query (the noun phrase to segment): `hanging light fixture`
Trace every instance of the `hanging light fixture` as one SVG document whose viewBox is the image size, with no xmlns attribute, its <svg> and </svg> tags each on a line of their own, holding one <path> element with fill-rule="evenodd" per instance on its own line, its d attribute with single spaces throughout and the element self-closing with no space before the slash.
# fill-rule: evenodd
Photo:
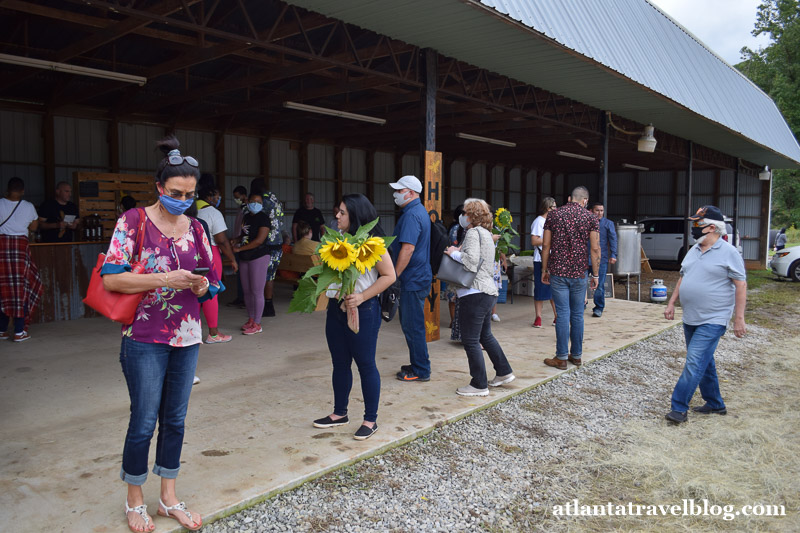
<svg viewBox="0 0 800 533">
<path fill-rule="evenodd" d="M 627 135 L 640 135 L 637 144 L 638 151 L 648 153 L 654 153 L 657 144 L 657 141 L 654 136 L 654 127 L 650 124 L 646 126 L 643 131 L 628 131 L 619 127 L 613 123 L 610 110 L 606 112 L 608 124 L 617 131 Z"/>
<path fill-rule="evenodd" d="M 481 136 L 465 133 L 460 132 L 456 133 L 456 137 L 463 139 L 471 140 L 476 141 L 508 147 L 515 147 L 518 145 L 516 143 L 488 137 Z"/>
<path fill-rule="evenodd" d="M 589 161 L 595 161 L 596 158 L 594 157 L 563 151 L 555 151 L 556 155 L 582 160 Z"/>
<path fill-rule="evenodd" d="M 765 181 L 769 181 L 771 178 L 772 173 L 768 166 L 764 166 L 762 170 L 758 173 L 759 180 Z"/>
<path fill-rule="evenodd" d="M 387 122 L 386 119 L 359 114 L 333 109 L 295 102 L 286 101 L 282 104 L 284 108 L 303 111 L 349 119 L 362 121 L 379 125 L 383 125 Z"/>
</svg>

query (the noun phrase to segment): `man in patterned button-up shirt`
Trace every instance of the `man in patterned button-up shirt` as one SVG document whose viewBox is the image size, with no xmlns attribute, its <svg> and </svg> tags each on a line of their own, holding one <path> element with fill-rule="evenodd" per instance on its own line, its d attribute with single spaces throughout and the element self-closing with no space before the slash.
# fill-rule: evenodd
<svg viewBox="0 0 800 533">
<path fill-rule="evenodd" d="M 591 250 L 592 264 L 589 286 L 595 290 L 598 285 L 598 269 L 601 253 L 599 245 L 599 225 L 597 217 L 586 209 L 589 197 L 588 190 L 581 186 L 574 189 L 567 203 L 549 214 L 544 226 L 542 253 L 542 281 L 551 285 L 553 299 L 557 311 L 556 328 L 557 341 L 556 357 L 544 359 L 544 364 L 563 370 L 567 368 L 567 360 L 577 366 L 581 365 L 584 318 L 584 303 L 587 291 L 586 271 L 589 267 L 587 243 Z"/>
</svg>

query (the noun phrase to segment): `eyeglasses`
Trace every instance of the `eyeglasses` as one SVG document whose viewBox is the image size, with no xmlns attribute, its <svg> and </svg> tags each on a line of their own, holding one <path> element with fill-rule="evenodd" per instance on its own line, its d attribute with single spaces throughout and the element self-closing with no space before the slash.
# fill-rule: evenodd
<svg viewBox="0 0 800 533">
<path fill-rule="evenodd" d="M 199 164 L 197 160 L 191 156 L 182 156 L 177 154 L 168 156 L 168 161 L 169 165 L 173 166 L 177 166 L 182 165 L 184 161 L 191 166 L 195 167 L 199 167 Z"/>
</svg>

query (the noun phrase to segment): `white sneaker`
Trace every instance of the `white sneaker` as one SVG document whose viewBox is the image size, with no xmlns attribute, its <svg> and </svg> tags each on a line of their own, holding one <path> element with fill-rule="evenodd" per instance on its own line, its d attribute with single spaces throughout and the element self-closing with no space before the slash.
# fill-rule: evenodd
<svg viewBox="0 0 800 533">
<path fill-rule="evenodd" d="M 496 313 L 492 315 L 491 320 L 495 322 L 500 322 L 501 320 L 498 314 L 497 315 Z"/>
<path fill-rule="evenodd" d="M 479 389 L 474 387 L 468 384 L 467 386 L 459 388 L 456 391 L 457 394 L 463 396 L 489 396 L 489 389 Z"/>
<path fill-rule="evenodd" d="M 501 376 L 497 376 L 493 379 L 488 382 L 488 385 L 492 387 L 497 387 L 511 382 L 515 380 L 515 377 L 513 373 L 507 375 Z"/>
<path fill-rule="evenodd" d="M 193 385 L 199 384 L 200 383 L 200 379 L 199 377 L 195 375 L 193 381 Z"/>
</svg>

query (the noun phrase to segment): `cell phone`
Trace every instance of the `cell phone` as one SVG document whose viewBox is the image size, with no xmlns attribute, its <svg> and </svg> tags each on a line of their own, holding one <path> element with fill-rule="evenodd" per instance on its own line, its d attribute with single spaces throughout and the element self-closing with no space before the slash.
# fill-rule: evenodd
<svg viewBox="0 0 800 533">
<path fill-rule="evenodd" d="M 211 268 L 205 267 L 198 267 L 194 269 L 193 269 L 191 273 L 195 275 L 204 275 L 208 273 L 210 269 Z"/>
</svg>

